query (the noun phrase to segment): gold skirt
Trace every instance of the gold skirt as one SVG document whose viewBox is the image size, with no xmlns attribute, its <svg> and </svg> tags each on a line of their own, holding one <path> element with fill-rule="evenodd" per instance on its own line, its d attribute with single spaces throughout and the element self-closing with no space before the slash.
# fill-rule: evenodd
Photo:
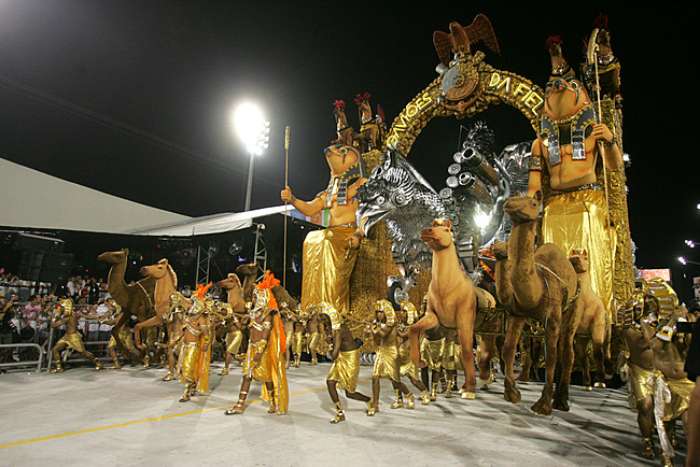
<svg viewBox="0 0 700 467">
<path fill-rule="evenodd" d="M 66 334 L 56 343 L 56 345 L 63 344 L 74 351 L 81 353 L 84 353 L 86 350 L 80 334 L 77 332 L 74 333 Z"/>
<path fill-rule="evenodd" d="M 602 300 L 612 323 L 614 318 L 612 309 L 614 261 L 616 244 L 616 237 L 614 229 L 607 229 L 606 208 L 604 190 L 583 190 L 551 196 L 545 203 L 542 226 L 543 243 L 552 243 L 563 249 L 566 255 L 570 254 L 572 249 L 586 249 L 590 263 L 591 283 L 593 290 Z"/>
<path fill-rule="evenodd" d="M 243 335 L 242 330 L 237 330 L 227 333 L 226 338 L 227 347 L 226 348 L 226 352 L 233 355 L 237 355 L 240 349 L 242 343 Z"/>
<path fill-rule="evenodd" d="M 355 227 L 331 227 L 326 229 L 314 231 L 307 235 L 303 247 L 303 264 L 302 297 L 301 304 L 302 310 L 307 310 L 309 306 L 325 302 L 334 306 L 341 316 L 349 312 L 349 305 L 350 279 L 357 257 L 357 250 L 348 250 L 348 240 L 355 231 Z"/>
<path fill-rule="evenodd" d="M 352 393 L 356 391 L 360 367 L 360 348 L 350 351 L 340 352 L 338 356 L 333 362 L 327 377 L 328 381 L 336 381 L 339 387 L 344 389 L 348 392 Z"/>
<path fill-rule="evenodd" d="M 686 378 L 684 379 L 667 379 L 666 382 L 671 392 L 671 402 L 665 405 L 664 421 L 668 421 L 680 417 L 683 413 L 687 411 L 691 394 L 695 387 L 695 383 Z"/>
<path fill-rule="evenodd" d="M 408 376 L 414 379 L 419 379 L 419 372 L 417 366 L 413 362 L 410 357 L 410 345 L 408 341 L 405 341 L 401 346 L 400 344 L 399 349 L 398 356 L 399 354 L 400 376 Z"/>
<path fill-rule="evenodd" d="M 434 341 L 429 340 L 426 338 L 422 338 L 420 349 L 422 359 L 431 370 L 439 371 L 442 367 L 443 356 L 445 349 L 445 340 L 444 338 Z"/>
<path fill-rule="evenodd" d="M 128 351 L 135 352 L 135 348 L 132 337 L 132 334 L 128 328 L 125 326 L 119 331 L 119 335 L 122 342 L 126 347 Z M 108 349 L 117 349 L 117 343 L 115 338 L 111 335 L 108 345 Z"/>
<path fill-rule="evenodd" d="M 199 344 L 196 342 L 184 343 L 183 341 L 180 350 L 178 365 L 181 383 L 186 385 L 197 381 L 199 354 Z"/>
<path fill-rule="evenodd" d="M 264 383 L 272 381 L 272 373 L 273 369 L 270 363 L 270 359 L 268 354 L 270 350 L 270 345 L 268 345 L 267 341 L 261 340 L 263 341 L 249 342 L 247 355 L 243 363 L 243 375 L 251 375 L 254 380 Z M 264 350 L 260 362 L 257 366 L 253 367 L 253 361 L 255 354 L 260 352 L 264 346 Z"/>
<path fill-rule="evenodd" d="M 376 350 L 376 356 L 372 376 L 382 378 L 387 378 L 397 382 L 400 380 L 400 371 L 398 359 L 398 350 L 396 345 L 387 345 L 385 346 L 378 346 Z"/>
<path fill-rule="evenodd" d="M 654 370 L 650 370 L 644 369 L 630 362 L 628 366 L 629 368 L 629 381 L 630 391 L 638 403 L 648 397 L 653 397 L 654 395 L 655 383 L 654 385 L 655 378 L 661 373 Z"/>
</svg>

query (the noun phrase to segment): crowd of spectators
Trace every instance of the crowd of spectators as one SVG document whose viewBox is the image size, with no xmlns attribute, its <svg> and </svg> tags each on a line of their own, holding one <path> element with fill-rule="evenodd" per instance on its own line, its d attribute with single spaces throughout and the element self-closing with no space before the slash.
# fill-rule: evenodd
<svg viewBox="0 0 700 467">
<path fill-rule="evenodd" d="M 23 343 L 37 343 L 46 350 L 48 339 L 51 329 L 51 323 L 59 298 L 71 297 L 75 304 L 75 311 L 80 314 L 107 318 L 110 311 L 105 301 L 109 296 L 106 283 L 101 279 L 77 275 L 69 278 L 66 282 L 53 287 L 53 284 L 23 280 L 19 277 L 0 269 L 0 344 Z M 94 319 L 88 320 L 82 319 L 79 323 L 79 328 L 87 341 L 108 340 L 111 326 L 100 323 Z M 0 362 L 23 359 L 21 349 L 0 349 Z M 54 330 L 54 341 L 60 337 L 62 329 Z"/>
</svg>

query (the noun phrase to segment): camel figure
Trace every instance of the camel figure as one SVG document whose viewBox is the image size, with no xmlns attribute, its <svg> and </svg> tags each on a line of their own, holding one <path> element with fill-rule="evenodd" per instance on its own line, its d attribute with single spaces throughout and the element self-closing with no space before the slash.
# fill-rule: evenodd
<svg viewBox="0 0 700 467">
<path fill-rule="evenodd" d="M 582 308 L 582 313 L 577 331 L 577 335 L 584 344 L 584 350 L 589 340 L 593 343 L 593 356 L 597 366 L 595 388 L 605 388 L 605 372 L 604 368 L 605 358 L 605 341 L 608 330 L 607 314 L 601 298 L 592 290 L 587 250 L 572 250 L 569 258 L 578 276 L 579 286 L 579 298 Z M 583 367 L 584 378 L 586 387 L 590 390 L 590 368 L 588 356 L 584 354 L 582 357 L 584 362 Z"/>
<path fill-rule="evenodd" d="M 231 306 L 234 313 L 245 313 L 245 301 L 243 297 L 243 287 L 237 274 L 233 273 L 229 273 L 226 278 L 218 282 L 216 285 L 226 291 L 227 297 L 226 303 Z"/>
<path fill-rule="evenodd" d="M 505 364 L 504 399 L 517 404 L 522 398 L 516 386 L 513 368 L 515 353 L 526 318 L 536 319 L 544 324 L 546 336 L 546 380 L 540 399 L 531 407 L 534 412 L 544 415 L 551 414 L 552 408 L 568 411 L 568 386 L 574 359 L 573 343 L 581 312 L 579 303 L 576 299 L 578 278 L 573 266 L 564 252 L 554 244 L 544 244 L 535 250 L 535 232 L 539 202 L 534 198 L 524 196 L 508 198 L 503 208 L 511 218 L 513 226 L 507 246 L 502 242 L 493 245 L 493 250 L 496 257 L 496 283 L 498 299 L 510 312 L 503 350 L 503 359 Z M 554 379 L 558 360 L 562 367 L 554 394 Z"/>
<path fill-rule="evenodd" d="M 145 350 L 145 346 L 142 342 L 141 337 L 141 330 L 163 325 L 169 315 L 171 306 L 170 305 L 171 295 L 177 291 L 177 275 L 166 259 L 162 259 L 155 264 L 142 267 L 140 271 L 143 276 L 153 278 L 155 281 L 153 304 L 155 312 L 154 316 L 143 321 L 140 320 L 134 327 L 134 342 L 136 347 L 141 351 Z"/>
<path fill-rule="evenodd" d="M 465 372 L 465 382 L 461 390 L 462 399 L 474 399 L 476 386 L 473 347 L 474 328 L 477 303 L 477 294 L 473 282 L 462 270 L 452 235 L 452 223 L 448 220 L 438 219 L 433 222 L 432 227 L 424 229 L 421 233 L 421 239 L 433 250 L 432 259 L 431 280 L 427 295 L 428 299 L 425 315 L 415 324 L 409 328 L 410 350 L 411 360 L 420 367 L 425 366 L 420 360 L 419 338 L 421 333 L 439 326 L 450 329 L 456 329 L 461 347 L 462 366 Z"/>
<path fill-rule="evenodd" d="M 237 267 L 235 271 L 242 283 L 243 296 L 246 303 L 253 300 L 253 292 L 255 288 L 256 279 L 258 275 L 258 269 L 257 264 L 253 263 L 243 264 Z"/>
<path fill-rule="evenodd" d="M 144 321 L 151 317 L 155 312 L 153 305 L 156 279 L 152 277 L 146 277 L 135 283 L 127 284 L 125 280 L 129 250 L 124 249 L 115 251 L 105 252 L 99 255 L 97 259 L 111 265 L 108 275 L 108 291 L 117 304 L 122 307 L 123 313 L 111 332 L 116 342 L 118 350 L 124 355 L 129 356 L 133 363 L 140 359 L 138 355 L 129 352 L 125 342 L 121 339 L 120 332 L 127 323 L 131 316 L 136 316 L 138 321 Z"/>
</svg>

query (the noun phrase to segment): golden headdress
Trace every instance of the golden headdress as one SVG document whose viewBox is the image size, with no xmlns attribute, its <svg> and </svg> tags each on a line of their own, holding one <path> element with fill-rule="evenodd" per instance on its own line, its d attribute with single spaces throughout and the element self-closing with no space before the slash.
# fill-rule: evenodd
<svg viewBox="0 0 700 467">
<path fill-rule="evenodd" d="M 376 309 L 383 312 L 386 316 L 386 323 L 389 325 L 394 325 L 396 321 L 396 316 L 394 308 L 390 301 L 386 299 L 381 299 L 376 301 Z"/>
<path fill-rule="evenodd" d="M 68 317 L 72 316 L 74 309 L 74 305 L 72 299 L 68 298 L 67 298 L 65 299 L 64 299 L 59 302 L 59 306 L 61 311 L 61 315 L 64 315 Z"/>
<path fill-rule="evenodd" d="M 333 331 L 339 330 L 342 322 L 341 317 L 337 310 L 331 305 L 325 302 L 322 302 L 319 304 L 320 312 L 328 316 L 331 322 L 331 327 Z"/>
<path fill-rule="evenodd" d="M 401 309 L 406 313 L 407 321 L 407 325 L 411 325 L 417 321 L 418 317 L 418 312 L 415 306 L 412 302 L 406 300 L 401 303 Z"/>
</svg>

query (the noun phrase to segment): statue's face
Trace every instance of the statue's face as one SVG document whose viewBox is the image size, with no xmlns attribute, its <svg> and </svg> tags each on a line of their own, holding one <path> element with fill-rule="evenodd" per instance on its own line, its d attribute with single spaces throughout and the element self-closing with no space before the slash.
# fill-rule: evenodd
<svg viewBox="0 0 700 467">
<path fill-rule="evenodd" d="M 350 146 L 342 144 L 335 144 L 326 148 L 324 152 L 325 157 L 331 172 L 331 176 L 337 176 L 342 174 L 359 162 L 360 158 L 359 152 L 354 148 Z"/>
<path fill-rule="evenodd" d="M 361 118 L 361 123 L 368 123 L 372 118 L 372 112 L 371 107 L 369 103 L 369 101 L 362 101 L 360 105 L 359 106 L 359 110 Z"/>
<path fill-rule="evenodd" d="M 545 99 L 544 114 L 555 120 L 561 120 L 572 116 L 582 109 L 590 104 L 590 99 L 585 88 L 582 83 L 575 79 L 569 80 L 561 78 L 557 78 L 549 81 L 546 86 L 545 93 Z"/>
</svg>

